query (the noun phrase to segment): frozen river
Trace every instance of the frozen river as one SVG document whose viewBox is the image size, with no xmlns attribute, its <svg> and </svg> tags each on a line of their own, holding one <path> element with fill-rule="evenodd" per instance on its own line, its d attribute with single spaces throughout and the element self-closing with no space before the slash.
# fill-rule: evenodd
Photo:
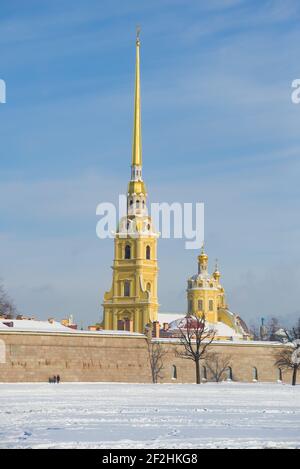
<svg viewBox="0 0 300 469">
<path fill-rule="evenodd" d="M 155 385 L 95 383 L 65 384 L 0 384 L 0 448 L 7 448 L 219 448 L 232 448 L 283 447 L 300 448 L 300 386 L 294 387 L 278 384 L 241 384 L 235 383 L 192 385 Z"/>
</svg>

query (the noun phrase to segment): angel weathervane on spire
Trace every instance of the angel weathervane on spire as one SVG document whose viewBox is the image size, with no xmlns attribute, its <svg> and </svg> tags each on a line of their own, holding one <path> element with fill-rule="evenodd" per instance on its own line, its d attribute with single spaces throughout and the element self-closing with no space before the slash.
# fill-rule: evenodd
<svg viewBox="0 0 300 469">
<path fill-rule="evenodd" d="M 140 35 L 141 27 L 138 25 L 137 24 L 136 31 L 136 44 L 139 45 L 140 43 Z"/>
</svg>

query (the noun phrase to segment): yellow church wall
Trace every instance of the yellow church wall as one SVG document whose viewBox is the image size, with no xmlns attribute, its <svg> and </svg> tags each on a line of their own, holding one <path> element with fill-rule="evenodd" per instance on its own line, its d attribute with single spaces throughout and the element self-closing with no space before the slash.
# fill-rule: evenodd
<svg viewBox="0 0 300 469">
<path fill-rule="evenodd" d="M 188 295 L 188 301 L 192 301 L 192 314 L 198 316 L 202 315 L 204 313 L 208 322 L 212 323 L 216 323 L 218 319 L 218 313 L 217 315 L 218 307 L 217 309 L 218 303 L 218 292 L 209 290 L 199 289 L 194 289 L 189 290 Z M 203 308 L 201 311 L 198 307 L 198 303 L 201 299 L 203 303 Z M 211 312 L 209 309 L 209 302 L 211 299 L 213 302 L 213 309 Z"/>
<path fill-rule="evenodd" d="M 113 277 L 111 290 L 104 295 L 104 325 L 105 329 L 118 329 L 118 320 L 124 320 L 127 316 L 133 323 L 133 331 L 143 333 L 147 322 L 157 320 L 158 305 L 157 296 L 157 252 L 156 248 L 157 238 L 152 233 L 148 236 L 138 234 L 134 237 L 121 237 L 117 234 L 115 238 L 115 258 L 113 264 Z M 124 289 L 125 281 L 130 281 L 130 296 L 124 296 Z M 130 259 L 125 259 L 125 252 L 126 246 L 130 246 Z M 150 249 L 150 259 L 146 259 L 147 249 L 148 245 Z M 150 283 L 150 292 L 146 289 Z"/>
</svg>

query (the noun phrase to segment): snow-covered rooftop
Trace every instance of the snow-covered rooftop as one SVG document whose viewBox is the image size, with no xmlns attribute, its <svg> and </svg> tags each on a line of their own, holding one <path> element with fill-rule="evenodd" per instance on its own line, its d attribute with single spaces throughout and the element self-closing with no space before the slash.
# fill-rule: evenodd
<svg viewBox="0 0 300 469">
<path fill-rule="evenodd" d="M 185 314 L 181 313 L 163 313 L 158 316 L 160 324 L 167 323 L 169 324 L 169 329 L 177 330 L 181 323 L 185 318 Z M 232 337 L 236 338 L 242 336 L 234 329 L 222 322 L 218 322 L 217 324 L 207 324 L 208 329 L 215 329 L 216 333 L 216 336 L 228 337 Z"/>
<path fill-rule="evenodd" d="M 103 335 L 142 336 L 142 334 L 129 332 L 128 331 L 110 330 L 91 331 L 85 330 L 78 330 L 67 327 L 56 321 L 51 322 L 47 321 L 29 320 L 4 319 L 0 319 L 0 330 L 10 332 L 46 332 L 59 333 L 82 334 Z"/>
<path fill-rule="evenodd" d="M 51 322 L 47 321 L 29 320 L 24 319 L 20 320 L 16 319 L 1 319 L 0 322 L 1 326 L 7 329 L 23 331 L 60 332 L 74 332 L 74 330 L 67 327 L 56 321 Z M 8 324 L 12 324 L 11 326 Z"/>
</svg>

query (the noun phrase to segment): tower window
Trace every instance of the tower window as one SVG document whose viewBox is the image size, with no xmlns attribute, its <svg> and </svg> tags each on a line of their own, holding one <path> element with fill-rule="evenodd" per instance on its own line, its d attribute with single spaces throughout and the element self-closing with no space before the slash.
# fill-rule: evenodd
<svg viewBox="0 0 300 469">
<path fill-rule="evenodd" d="M 139 208 L 140 201 L 138 199 L 136 202 L 136 208 Z"/>
<path fill-rule="evenodd" d="M 130 245 L 126 245 L 125 248 L 125 259 L 131 259 L 131 249 Z"/>
<path fill-rule="evenodd" d="M 129 280 L 125 280 L 124 283 L 124 296 L 129 297 L 130 295 L 130 282 Z"/>
<path fill-rule="evenodd" d="M 172 365 L 172 378 L 173 380 L 177 380 L 177 367 L 174 365 Z"/>
<path fill-rule="evenodd" d="M 151 250 L 150 246 L 147 246 L 146 249 L 146 259 L 149 260 L 150 260 L 151 256 Z"/>
<path fill-rule="evenodd" d="M 209 300 L 209 311 L 213 311 L 214 307 L 213 302 L 213 300 Z"/>
<path fill-rule="evenodd" d="M 151 284 L 149 281 L 147 284 L 147 291 L 150 292 L 151 292 Z"/>
<path fill-rule="evenodd" d="M 133 204 L 133 200 L 131 198 L 130 202 L 130 206 L 134 205 Z"/>
<path fill-rule="evenodd" d="M 198 301 L 198 309 L 199 311 L 203 311 L 203 300 L 201 299 L 199 300 Z"/>
<path fill-rule="evenodd" d="M 191 313 L 192 313 L 193 307 L 193 301 L 191 300 L 189 300 L 188 307 L 188 312 Z"/>
</svg>

